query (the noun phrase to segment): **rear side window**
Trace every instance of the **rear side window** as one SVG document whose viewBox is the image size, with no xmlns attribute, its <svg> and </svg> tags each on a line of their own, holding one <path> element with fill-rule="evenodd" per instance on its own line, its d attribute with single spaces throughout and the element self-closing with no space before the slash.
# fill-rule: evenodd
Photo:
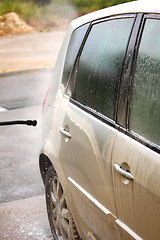
<svg viewBox="0 0 160 240">
<path fill-rule="evenodd" d="M 79 50 L 84 37 L 88 28 L 89 24 L 85 24 L 77 29 L 73 32 L 71 38 L 67 52 L 66 58 L 65 61 L 64 70 L 63 72 L 62 83 L 65 87 L 70 75 Z"/>
<path fill-rule="evenodd" d="M 130 125 L 130 129 L 141 136 L 158 145 L 160 145 L 160 38 L 158 33 L 160 32 L 160 20 L 156 19 L 147 19 L 145 23 L 143 34 L 142 36 L 138 54 L 135 72 L 133 83 L 131 106 Z"/>
<path fill-rule="evenodd" d="M 127 45 L 131 30 L 134 19 L 132 18 L 123 18 L 121 19 L 114 19 L 99 23 L 93 25 L 90 33 L 87 39 L 80 57 L 79 61 L 79 65 L 77 71 L 75 93 L 75 99 L 93 109 L 112 119 L 114 119 L 115 108 L 117 96 L 118 86 L 121 75 L 122 67 L 126 50 Z"/>
</svg>

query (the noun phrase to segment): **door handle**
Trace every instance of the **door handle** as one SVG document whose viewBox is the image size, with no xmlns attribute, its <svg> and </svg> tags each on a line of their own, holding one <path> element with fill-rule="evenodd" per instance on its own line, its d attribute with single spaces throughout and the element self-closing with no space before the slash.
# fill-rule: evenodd
<svg viewBox="0 0 160 240">
<path fill-rule="evenodd" d="M 113 167 L 115 168 L 113 169 L 123 177 L 129 180 L 133 181 L 134 180 L 134 176 L 128 171 L 126 171 L 123 169 L 122 168 L 119 164 L 115 163 L 114 163 Z"/>
<path fill-rule="evenodd" d="M 70 139 L 71 139 L 71 135 L 70 132 L 66 131 L 65 129 L 61 127 L 60 130 L 61 133 L 66 137 Z"/>
</svg>

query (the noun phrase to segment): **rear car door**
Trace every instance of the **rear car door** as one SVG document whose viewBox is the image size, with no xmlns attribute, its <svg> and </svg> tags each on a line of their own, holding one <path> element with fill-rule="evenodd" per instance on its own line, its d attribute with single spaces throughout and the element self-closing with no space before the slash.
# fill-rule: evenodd
<svg viewBox="0 0 160 240">
<path fill-rule="evenodd" d="M 113 182 L 117 213 L 117 224 L 121 227 L 122 239 L 133 239 L 158 240 L 160 237 L 160 154 L 160 34 L 160 17 L 153 15 L 144 15 L 135 49 L 135 57 L 133 60 L 133 66 L 130 77 L 128 98 L 122 102 L 123 97 L 120 96 L 120 103 L 124 103 L 119 108 L 119 115 L 118 119 L 121 123 L 121 128 L 116 139 L 113 152 Z M 122 85 L 126 86 L 123 82 Z"/>
<path fill-rule="evenodd" d="M 66 110 L 63 123 L 60 127 L 61 137 L 61 148 L 60 153 L 66 176 L 67 174 L 70 190 L 70 204 L 73 216 L 77 224 L 80 223 L 83 230 L 84 239 L 121 239 L 116 222 L 116 213 L 113 188 L 112 175 L 112 161 L 111 163 L 113 149 L 118 132 L 118 126 L 116 122 L 117 102 L 117 97 L 126 50 L 135 19 L 135 15 L 129 15 L 125 16 L 117 16 L 113 18 L 104 19 L 101 21 L 96 21 L 90 25 L 80 49 L 78 56 L 75 62 L 73 71 L 70 74 L 67 90 L 62 100 L 61 107 Z M 77 29 L 74 34 L 81 29 Z"/>
</svg>

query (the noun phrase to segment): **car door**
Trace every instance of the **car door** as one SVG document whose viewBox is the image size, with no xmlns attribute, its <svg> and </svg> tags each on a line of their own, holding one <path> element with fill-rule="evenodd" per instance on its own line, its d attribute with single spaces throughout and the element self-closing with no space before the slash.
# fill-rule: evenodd
<svg viewBox="0 0 160 240">
<path fill-rule="evenodd" d="M 135 49 L 135 58 L 134 60 L 130 78 L 130 84 L 128 99 L 128 108 L 124 100 L 123 106 L 126 106 L 127 112 L 126 118 L 122 127 L 116 139 L 113 152 L 113 180 L 115 199 L 118 219 L 116 221 L 121 228 L 122 239 L 133 239 L 158 240 L 160 237 L 160 154 L 159 156 L 160 150 L 160 38 L 159 34 L 160 30 L 160 21 L 159 16 L 151 15 L 145 15 L 142 22 L 141 29 Z M 124 109 L 121 105 L 119 109 Z M 121 116 L 119 120 L 122 124 Z M 125 116 L 125 114 L 120 115 Z"/>
<path fill-rule="evenodd" d="M 62 107 L 66 112 L 62 126 L 60 127 L 61 139 L 61 150 L 60 148 L 61 160 L 68 180 L 70 191 L 70 205 L 73 216 L 77 225 L 83 229 L 83 235 L 84 239 L 121 239 L 118 229 L 114 197 L 112 177 L 112 155 L 113 149 L 118 133 L 118 127 L 116 123 L 117 96 L 125 54 L 133 24 L 135 20 L 135 15 L 130 15 L 126 16 L 119 16 L 92 23 L 89 30 L 86 35 L 80 50 L 66 93 L 62 101 Z"/>
</svg>

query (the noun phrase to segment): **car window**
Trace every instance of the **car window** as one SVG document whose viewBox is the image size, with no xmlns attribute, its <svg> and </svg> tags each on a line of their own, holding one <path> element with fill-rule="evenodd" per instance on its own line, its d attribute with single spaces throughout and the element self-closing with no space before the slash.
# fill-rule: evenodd
<svg viewBox="0 0 160 240">
<path fill-rule="evenodd" d="M 160 145 L 160 39 L 159 34 L 157 34 L 160 30 L 160 21 L 157 19 L 147 19 L 145 25 L 139 49 L 133 83 L 132 97 L 131 106 L 130 125 L 130 129 L 141 136 L 156 144 Z"/>
<path fill-rule="evenodd" d="M 120 19 L 116 19 L 103 22 L 93 25 L 90 33 L 87 39 L 80 57 L 79 62 L 77 73 L 75 93 L 75 99 L 110 118 L 114 120 L 114 114 L 117 96 L 117 91 L 126 49 L 132 26 L 133 22 L 133 18 L 124 18 Z"/>
<path fill-rule="evenodd" d="M 65 87 L 68 80 L 69 76 L 71 72 L 75 61 L 80 47 L 84 37 L 88 28 L 89 24 L 86 24 L 82 26 L 75 30 L 72 34 L 69 46 L 68 48 L 66 57 L 65 62 L 63 74 L 62 81 L 62 82 Z"/>
</svg>

